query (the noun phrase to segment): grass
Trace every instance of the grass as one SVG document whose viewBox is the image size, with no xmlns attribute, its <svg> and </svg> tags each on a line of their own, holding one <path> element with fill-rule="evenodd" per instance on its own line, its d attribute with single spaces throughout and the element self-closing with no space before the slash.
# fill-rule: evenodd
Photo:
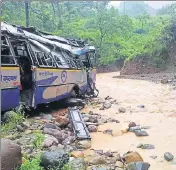
<svg viewBox="0 0 176 170">
<path fill-rule="evenodd" d="M 35 156 L 37 157 L 31 160 L 28 160 L 24 158 L 23 159 L 23 163 L 19 169 L 15 169 L 18 170 L 43 170 L 43 169 L 40 165 L 40 155 L 37 155 L 39 156 Z"/>
<path fill-rule="evenodd" d="M 42 146 L 43 140 L 44 142 L 45 136 L 40 132 L 37 132 L 33 133 L 33 134 L 35 138 L 35 141 L 34 139 L 33 144 L 34 148 L 41 148 Z"/>
<path fill-rule="evenodd" d="M 24 116 L 18 113 L 12 111 L 11 110 L 12 114 L 8 120 L 8 123 L 2 124 L 1 129 L 1 137 L 5 137 L 8 133 L 10 131 L 14 130 L 16 127 L 16 125 L 21 124 L 24 120 Z"/>
<path fill-rule="evenodd" d="M 40 157 L 41 155 L 40 154 L 38 155 L 34 158 L 31 160 L 30 160 L 23 158 L 23 165 L 22 163 L 21 167 L 16 168 L 15 170 L 44 170 L 40 165 Z M 62 169 L 55 168 L 51 168 L 48 170 L 74 170 L 67 164 L 66 163 Z"/>
</svg>

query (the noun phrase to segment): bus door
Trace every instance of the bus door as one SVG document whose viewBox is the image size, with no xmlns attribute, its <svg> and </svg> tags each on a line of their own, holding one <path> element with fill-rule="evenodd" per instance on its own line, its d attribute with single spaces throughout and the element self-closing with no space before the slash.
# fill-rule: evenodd
<svg viewBox="0 0 176 170">
<path fill-rule="evenodd" d="M 33 101 L 34 89 L 33 72 L 32 68 L 34 61 L 33 63 L 33 59 L 31 55 L 29 45 L 27 41 L 23 39 L 17 39 L 11 38 L 9 39 L 10 41 L 12 46 L 17 60 L 20 68 L 20 79 L 21 83 L 20 96 L 20 103 L 23 104 L 28 107 L 33 107 L 32 103 Z"/>
<path fill-rule="evenodd" d="M 20 97 L 20 87 L 19 89 L 20 83 L 20 72 L 19 67 L 15 59 L 13 51 L 10 43 L 7 37 L 3 35 L 1 37 L 1 111 L 5 111 L 10 110 L 17 107 L 19 105 Z"/>
</svg>

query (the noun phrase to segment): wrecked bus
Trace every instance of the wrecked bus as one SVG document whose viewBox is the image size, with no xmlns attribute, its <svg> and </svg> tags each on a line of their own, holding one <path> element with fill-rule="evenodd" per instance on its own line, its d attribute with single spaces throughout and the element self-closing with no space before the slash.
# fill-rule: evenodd
<svg viewBox="0 0 176 170">
<path fill-rule="evenodd" d="M 95 86 L 95 48 L 88 45 L 79 45 L 75 40 L 73 41 L 50 35 L 46 35 L 34 29 L 21 27 L 4 23 L 2 23 L 1 28 L 2 32 L 1 39 L 1 94 L 1 111 L 5 111 L 13 109 L 22 104 L 29 108 L 36 108 L 40 104 L 48 103 L 60 100 L 71 96 L 75 97 L 92 91 Z"/>
</svg>

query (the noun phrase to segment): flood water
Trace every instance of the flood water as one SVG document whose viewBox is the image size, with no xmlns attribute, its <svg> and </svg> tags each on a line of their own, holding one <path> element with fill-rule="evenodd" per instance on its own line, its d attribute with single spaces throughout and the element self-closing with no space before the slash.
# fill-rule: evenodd
<svg viewBox="0 0 176 170">
<path fill-rule="evenodd" d="M 145 161 L 151 164 L 150 170 L 176 170 L 176 93 L 171 86 L 167 85 L 157 84 L 147 81 L 141 80 L 123 79 L 111 78 L 116 75 L 117 77 L 118 73 L 108 73 L 104 74 L 97 74 L 97 87 L 100 91 L 99 96 L 100 98 L 104 98 L 109 95 L 110 96 L 117 100 L 118 104 L 114 105 L 108 110 L 99 110 L 99 107 L 95 108 L 91 106 L 87 106 L 84 110 L 85 113 L 91 110 L 96 113 L 108 116 L 109 117 L 115 118 L 121 122 L 119 123 L 110 123 L 102 125 L 98 128 L 99 132 L 93 133 L 91 134 L 92 140 L 92 148 L 96 150 L 105 150 L 118 151 L 122 155 L 126 152 L 131 151 L 135 151 L 139 152 Z M 150 135 L 146 137 L 136 137 L 135 134 L 130 132 L 126 133 L 121 132 L 122 127 L 130 121 L 133 121 L 137 124 L 143 126 L 151 126 L 151 129 L 144 130 Z M 151 144 L 155 146 L 155 149 L 148 150 L 144 150 L 135 147 L 141 143 L 146 144 Z M 174 161 L 168 162 L 164 160 L 164 152 L 171 152 L 175 157 Z M 103 134 L 102 130 L 103 131 L 107 129 L 111 129 L 115 131 L 115 135 L 113 136 L 107 134 Z M 126 108 L 126 113 L 118 113 L 118 107 L 122 107 Z M 137 105 L 144 105 L 146 108 L 138 108 Z M 157 159 L 153 159 L 149 156 L 157 156 Z"/>
</svg>

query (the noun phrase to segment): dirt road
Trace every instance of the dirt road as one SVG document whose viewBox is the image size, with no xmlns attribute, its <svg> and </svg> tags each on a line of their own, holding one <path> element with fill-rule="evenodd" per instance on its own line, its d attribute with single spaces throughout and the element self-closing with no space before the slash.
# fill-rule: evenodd
<svg viewBox="0 0 176 170">
<path fill-rule="evenodd" d="M 85 109 L 85 113 L 91 110 L 97 113 L 118 119 L 121 122 L 118 124 L 106 124 L 99 127 L 99 129 L 115 129 L 118 135 L 115 137 L 99 132 L 91 134 L 92 138 L 92 149 L 101 149 L 105 150 L 118 151 L 122 154 L 128 151 L 136 151 L 140 153 L 145 161 L 151 164 L 150 170 L 175 170 L 176 168 L 176 102 L 176 90 L 172 90 L 174 88 L 168 85 L 157 84 L 147 81 L 139 80 L 121 79 L 111 78 L 116 75 L 117 77 L 118 73 L 107 73 L 105 74 L 97 74 L 97 86 L 100 91 L 99 97 L 104 98 L 108 95 L 117 100 L 118 104 L 113 106 L 107 110 L 99 110 L 99 108 L 94 108 L 88 105 Z M 123 125 L 131 121 L 133 121 L 137 124 L 144 126 L 151 126 L 151 129 L 146 130 L 149 136 L 145 137 L 137 137 L 132 133 L 129 132 L 124 134 L 120 133 L 120 130 Z M 143 150 L 136 147 L 139 143 L 147 144 L 151 144 L 155 146 L 155 149 L 149 150 Z M 165 161 L 163 156 L 165 152 L 171 152 L 175 156 L 175 160 L 171 162 Z M 118 113 L 119 106 L 126 108 L 126 113 Z M 137 105 L 144 105 L 146 108 L 138 108 Z M 149 156 L 157 156 L 157 159 L 153 159 Z"/>
</svg>

